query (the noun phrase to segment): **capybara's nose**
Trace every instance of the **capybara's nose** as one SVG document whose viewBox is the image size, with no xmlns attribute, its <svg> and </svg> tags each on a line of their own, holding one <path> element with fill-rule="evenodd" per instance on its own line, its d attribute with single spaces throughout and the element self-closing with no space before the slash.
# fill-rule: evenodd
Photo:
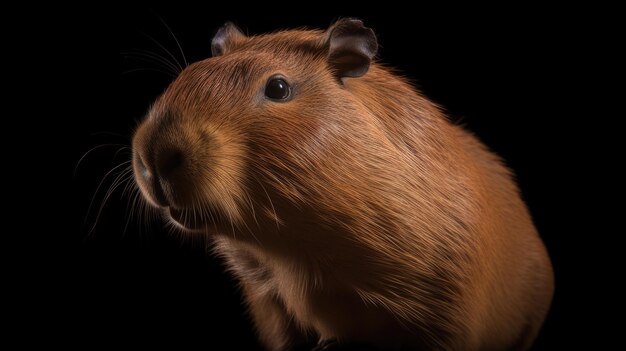
<svg viewBox="0 0 626 351">
<path fill-rule="evenodd" d="M 184 175 L 182 171 L 185 157 L 180 148 L 172 146 L 158 149 L 151 152 L 138 152 L 135 154 L 136 172 L 152 195 L 155 202 L 164 207 L 172 204 L 176 190 L 182 186 L 184 182 Z"/>
<path fill-rule="evenodd" d="M 180 168 L 183 163 L 184 156 L 181 150 L 177 148 L 167 148 L 169 149 L 162 150 L 157 157 L 156 162 L 156 172 L 158 176 L 163 180 L 167 181 L 170 176 Z"/>
</svg>

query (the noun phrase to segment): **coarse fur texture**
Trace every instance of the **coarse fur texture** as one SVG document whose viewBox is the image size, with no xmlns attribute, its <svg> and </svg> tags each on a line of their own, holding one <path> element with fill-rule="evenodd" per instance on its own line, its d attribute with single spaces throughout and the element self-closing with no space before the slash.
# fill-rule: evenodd
<svg viewBox="0 0 626 351">
<path fill-rule="evenodd" d="M 371 59 L 375 52 L 375 36 L 358 21 L 344 18 L 325 31 L 293 30 L 248 37 L 229 23 L 218 32 L 212 48 L 215 56 L 188 66 L 155 103 L 133 139 L 135 176 L 145 198 L 175 224 L 192 235 L 206 233 L 215 241 L 215 252 L 224 258 L 231 272 L 239 279 L 260 338 L 268 350 L 289 350 L 312 341 L 336 339 L 341 343 L 359 342 L 389 350 L 523 350 L 530 347 L 541 326 L 553 296 L 553 277 L 550 261 L 511 175 L 500 159 L 468 132 L 449 122 L 440 109 L 399 76 Z M 267 80 L 278 75 L 291 85 L 291 96 L 285 101 L 272 101 L 263 95 Z"/>
</svg>

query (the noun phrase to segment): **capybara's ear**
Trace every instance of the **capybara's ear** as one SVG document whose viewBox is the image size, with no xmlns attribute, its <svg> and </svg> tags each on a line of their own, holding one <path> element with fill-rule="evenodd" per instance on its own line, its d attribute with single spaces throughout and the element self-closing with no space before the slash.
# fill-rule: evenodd
<svg viewBox="0 0 626 351">
<path fill-rule="evenodd" d="M 340 79 L 344 77 L 359 77 L 363 75 L 368 71 L 371 61 L 377 53 L 378 45 L 375 34 L 372 29 L 365 27 L 362 21 L 357 19 L 345 18 L 340 20 L 335 23 L 327 30 L 328 62 L 330 67 L 337 78 Z"/>
<path fill-rule="evenodd" d="M 242 39 L 246 37 L 241 31 L 238 27 L 231 22 L 226 22 L 216 33 L 212 40 L 211 46 L 212 56 L 214 57 L 223 55 L 229 52 L 237 41 Z"/>
</svg>

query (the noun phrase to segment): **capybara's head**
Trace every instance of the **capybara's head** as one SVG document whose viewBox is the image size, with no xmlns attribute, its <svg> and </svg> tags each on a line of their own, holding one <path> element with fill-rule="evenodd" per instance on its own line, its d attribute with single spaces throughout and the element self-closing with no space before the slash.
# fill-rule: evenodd
<svg viewBox="0 0 626 351">
<path fill-rule="evenodd" d="M 287 190 L 291 185 L 295 194 L 302 185 L 292 181 L 295 172 L 316 172 L 316 162 L 311 162 L 341 151 L 340 147 L 332 146 L 339 136 L 361 128 L 355 112 L 360 108 L 344 84 L 346 78 L 357 78 L 366 74 L 378 47 L 375 34 L 358 20 L 342 19 L 325 31 L 296 30 L 251 37 L 246 36 L 229 22 L 216 33 L 211 45 L 213 57 L 192 64 L 185 69 L 156 101 L 135 133 L 133 140 L 133 166 L 136 180 L 144 196 L 151 205 L 163 210 L 165 216 L 180 228 L 192 231 L 241 225 L 255 209 L 256 196 L 265 198 L 267 180 L 281 182 Z M 341 153 L 331 156 L 342 158 Z"/>
</svg>

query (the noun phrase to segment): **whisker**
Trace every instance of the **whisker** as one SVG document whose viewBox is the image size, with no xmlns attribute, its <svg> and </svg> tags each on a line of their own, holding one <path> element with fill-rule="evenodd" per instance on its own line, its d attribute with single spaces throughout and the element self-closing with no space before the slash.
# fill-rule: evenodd
<svg viewBox="0 0 626 351">
<path fill-rule="evenodd" d="M 74 177 L 76 176 L 77 170 L 82 162 L 85 158 L 87 156 L 92 152 L 103 147 L 112 146 L 121 146 L 125 147 L 128 145 L 124 144 L 102 144 L 92 148 L 86 152 L 81 156 L 74 169 L 73 176 Z"/>
<path fill-rule="evenodd" d="M 127 58 L 133 58 L 155 63 L 155 64 L 159 64 L 162 68 L 167 68 L 173 73 L 179 73 L 178 66 L 165 57 L 155 52 L 149 50 L 139 49 L 134 49 L 135 51 L 131 52 L 127 52 L 121 53 Z"/>
<path fill-rule="evenodd" d="M 254 202 L 253 200 L 247 192 L 245 195 L 245 196 L 250 206 L 252 212 L 252 216 L 258 228 L 260 227 L 256 214 L 256 211 L 254 207 Z"/>
<path fill-rule="evenodd" d="M 197 199 L 198 198 L 194 196 L 193 198 L 192 207 L 192 211 L 193 217 L 195 222 L 193 223 L 197 224 L 198 222 L 202 223 L 203 221 L 203 219 L 201 217 L 201 213 L 199 209 L 202 207 Z M 198 208 L 198 211 L 196 211 L 196 208 Z"/>
<path fill-rule="evenodd" d="M 142 67 L 134 69 L 130 69 L 123 72 L 122 74 L 126 74 L 138 71 L 156 71 L 165 74 L 174 78 L 179 74 L 172 68 L 166 66 L 149 58 L 140 56 L 125 56 L 125 58 L 134 59 L 136 60 L 154 64 L 159 67 Z"/>
<path fill-rule="evenodd" d="M 130 163 L 132 161 L 128 160 L 114 167 L 106 173 L 102 180 L 100 182 L 92 198 L 89 206 L 87 212 L 84 223 L 82 224 L 86 224 L 88 218 L 96 196 L 98 193 L 104 182 L 110 174 L 119 168 Z"/>
<path fill-rule="evenodd" d="M 147 201 L 142 197 L 140 197 L 142 205 L 143 225 L 142 227 L 146 229 L 149 233 L 150 229 L 152 216 L 151 208 Z"/>
<path fill-rule="evenodd" d="M 184 69 L 176 57 L 166 48 L 159 42 L 155 39 L 149 35 L 145 33 L 143 33 L 145 36 L 157 45 L 169 55 L 174 61 L 180 69 L 178 72 L 179 73 Z"/>
<path fill-rule="evenodd" d="M 132 178 L 132 174 L 128 174 L 133 170 L 128 169 L 121 172 L 115 179 L 112 184 L 107 191 L 100 206 L 93 225 L 88 234 L 91 234 L 97 226 L 100 216 L 108 200 L 113 192 L 125 181 Z"/>
<path fill-rule="evenodd" d="M 130 222 L 130 221 L 134 216 L 135 209 L 137 206 L 137 198 L 141 195 L 139 190 L 135 183 L 131 180 L 129 180 L 129 183 L 134 185 L 132 188 L 131 193 L 128 197 L 127 206 L 128 216 L 125 225 L 123 233 L 123 237 L 126 234 L 128 226 Z M 132 199 L 132 205 L 131 202 L 131 197 Z"/>
<path fill-rule="evenodd" d="M 194 224 L 205 224 L 206 221 L 204 213 L 206 206 L 203 206 L 202 200 L 197 196 L 193 196 L 192 201 L 191 209 L 194 221 Z M 193 187 L 195 193 L 200 193 L 198 185 L 194 183 Z M 195 238 L 195 234 L 192 239 L 192 243 Z"/>
<path fill-rule="evenodd" d="M 128 140 L 128 135 L 126 135 L 119 133 L 104 131 L 100 131 L 102 132 L 96 132 L 88 134 L 91 136 L 105 135 L 109 135 L 118 137 Z"/>
<path fill-rule="evenodd" d="M 247 230 L 258 243 L 261 246 L 263 246 L 261 241 L 258 239 L 253 230 L 248 226 L 247 222 L 244 221 L 243 223 Z M 254 209 L 254 206 L 249 196 L 246 194 L 245 196 L 250 204 L 253 217 L 257 225 L 257 229 L 259 227 L 259 223 L 258 223 Z"/>
<path fill-rule="evenodd" d="M 233 214 L 229 208 L 224 212 L 228 212 L 226 214 L 227 217 L 230 217 L 228 221 L 230 223 L 231 229 L 232 234 L 235 239 L 236 237 L 235 230 L 233 220 Z M 220 187 L 224 189 L 228 189 L 227 188 L 220 177 L 217 177 L 213 179 L 216 181 L 219 185 L 220 183 Z"/>
<path fill-rule="evenodd" d="M 182 56 L 186 68 L 189 64 L 184 53 L 182 48 L 176 36 L 169 26 L 167 24 L 163 18 L 157 14 L 157 17 L 163 24 L 167 29 L 176 43 Z"/>
<path fill-rule="evenodd" d="M 138 199 L 139 204 L 138 207 L 137 214 L 139 218 L 139 220 L 141 224 L 139 227 L 139 233 L 140 237 L 142 235 L 142 231 L 145 227 L 146 230 L 148 225 L 148 220 L 149 210 L 147 202 L 140 193 Z"/>
<path fill-rule="evenodd" d="M 277 227 L 278 230 L 280 230 L 279 218 L 278 217 L 273 203 L 269 194 L 263 185 L 260 181 L 256 180 L 257 182 L 261 187 L 265 193 L 269 201 L 275 220 Z"/>
<path fill-rule="evenodd" d="M 146 224 L 147 211 L 146 206 L 146 202 L 147 202 L 140 193 L 140 191 L 139 191 L 136 198 L 137 200 L 137 207 L 136 214 L 137 214 L 140 225 L 139 226 L 139 234 L 141 237 L 142 233 L 142 230 Z"/>
<path fill-rule="evenodd" d="M 128 74 L 133 73 L 139 71 L 153 71 L 165 74 L 166 75 L 173 78 L 176 78 L 176 74 L 175 76 L 173 73 L 162 70 L 161 70 L 154 68 L 136 68 L 138 69 L 133 69 L 122 72 L 122 74 Z"/>
<path fill-rule="evenodd" d="M 138 189 L 135 182 L 133 181 L 134 175 L 134 174 L 126 180 L 126 185 L 124 188 L 122 192 L 121 197 L 122 199 L 128 192 L 128 196 L 132 196 L 135 189 Z"/>
<path fill-rule="evenodd" d="M 131 147 L 127 146 L 125 146 L 118 149 L 113 156 L 113 160 L 118 156 L 120 152 L 127 150 L 131 150 Z M 132 166 L 128 167 L 131 169 L 132 169 Z"/>
<path fill-rule="evenodd" d="M 172 68 L 173 72 L 179 72 L 180 65 L 178 65 L 178 62 L 175 62 L 171 60 L 167 57 L 155 51 L 149 50 L 148 49 L 134 48 L 135 52 L 143 55 L 148 56 L 162 63 L 168 65 L 166 66 Z M 134 52 L 130 52 L 131 55 Z"/>
</svg>

